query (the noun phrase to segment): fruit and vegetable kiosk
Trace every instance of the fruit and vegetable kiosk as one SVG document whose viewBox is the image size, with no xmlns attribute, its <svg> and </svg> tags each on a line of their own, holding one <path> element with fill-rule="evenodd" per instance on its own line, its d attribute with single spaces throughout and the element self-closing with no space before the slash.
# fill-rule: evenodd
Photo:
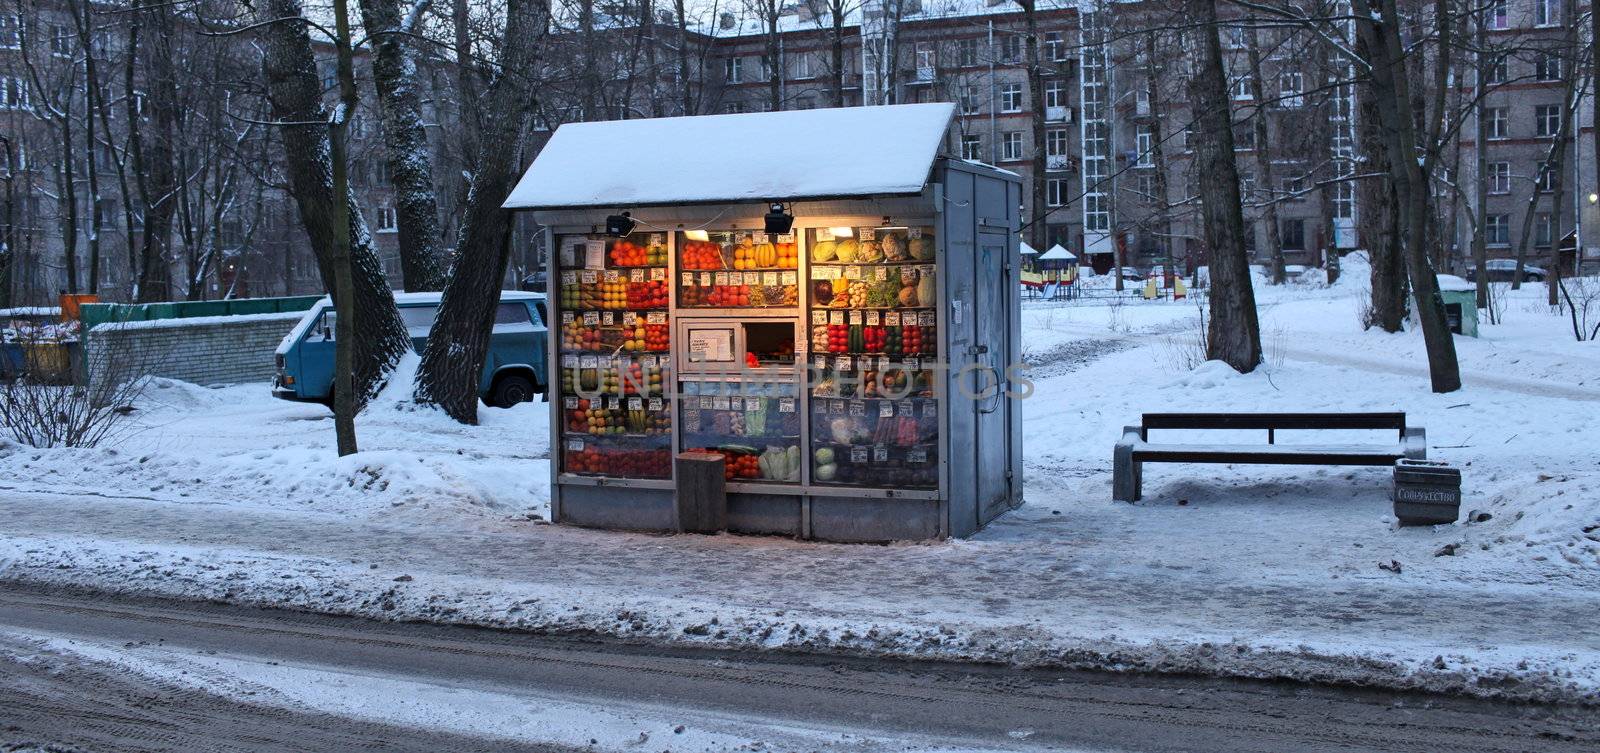
<svg viewBox="0 0 1600 753">
<path fill-rule="evenodd" d="M 728 530 L 842 541 L 925 539 L 969 535 L 1022 500 L 1020 406 L 1031 390 L 1019 355 L 1019 177 L 994 167 L 947 157 L 953 106 L 942 103 L 568 124 L 558 128 L 504 206 L 534 212 L 550 255 L 552 350 L 552 518 L 560 524 L 639 530 L 672 530 L 675 525 L 674 456 L 693 449 L 723 455 Z"/>
</svg>

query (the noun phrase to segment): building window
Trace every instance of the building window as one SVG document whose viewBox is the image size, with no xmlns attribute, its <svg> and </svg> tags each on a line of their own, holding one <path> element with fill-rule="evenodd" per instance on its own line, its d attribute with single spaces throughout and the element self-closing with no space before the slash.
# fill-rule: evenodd
<svg viewBox="0 0 1600 753">
<path fill-rule="evenodd" d="M 60 57 L 70 57 L 73 49 L 73 34 L 69 27 L 62 25 L 52 25 L 51 50 L 52 55 Z"/>
<path fill-rule="evenodd" d="M 978 65 L 978 40 L 975 38 L 966 38 L 957 41 L 958 61 L 958 65 L 962 67 L 970 67 Z"/>
<path fill-rule="evenodd" d="M 1002 133 L 1002 150 L 1001 159 L 1013 161 L 1023 159 L 1023 134 L 1019 130 Z"/>
<path fill-rule="evenodd" d="M 1503 30 L 1509 28 L 1508 0 L 1493 0 L 1488 12 L 1487 23 L 1487 28 L 1494 30 Z"/>
<path fill-rule="evenodd" d="M 1046 205 L 1052 207 L 1058 207 L 1066 204 L 1067 196 L 1067 180 L 1063 179 L 1047 179 L 1046 184 Z"/>
<path fill-rule="evenodd" d="M 1045 106 L 1049 108 L 1062 107 L 1066 106 L 1067 96 L 1065 83 L 1059 79 L 1045 82 L 1044 90 Z"/>
<path fill-rule="evenodd" d="M 1256 149 L 1256 133 L 1254 127 L 1247 125 L 1236 129 L 1235 148 L 1238 150 L 1250 151 Z"/>
<path fill-rule="evenodd" d="M 745 108 L 744 103 L 736 101 L 732 102 L 729 102 L 723 105 L 723 112 L 729 114 L 739 114 L 745 112 Z"/>
<path fill-rule="evenodd" d="M 1556 0 L 1534 0 L 1534 25 L 1539 26 L 1557 26 L 1560 22 L 1560 10 Z"/>
<path fill-rule="evenodd" d="M 1353 182 L 1347 180 L 1336 184 L 1336 190 L 1334 196 L 1334 217 L 1342 219 L 1354 219 L 1355 207 L 1355 187 Z"/>
<path fill-rule="evenodd" d="M 1509 216 L 1505 214 L 1490 214 L 1485 218 L 1484 231 L 1486 243 L 1495 246 L 1509 246 Z"/>
<path fill-rule="evenodd" d="M 1281 222 L 1280 227 L 1280 238 L 1283 250 L 1289 250 L 1300 251 L 1305 249 L 1305 221 L 1301 219 L 1288 219 Z"/>
<path fill-rule="evenodd" d="M 963 159 L 977 161 L 982 161 L 982 144 L 980 135 L 972 134 L 961 135 L 961 155 Z"/>
<path fill-rule="evenodd" d="M 1491 84 L 1498 84 L 1505 83 L 1508 77 L 1507 56 L 1503 54 L 1492 59 L 1487 67 L 1486 76 L 1486 83 Z"/>
<path fill-rule="evenodd" d="M 1503 107 L 1485 108 L 1484 120 L 1487 139 L 1503 139 L 1508 137 L 1508 117 L 1507 108 Z"/>
<path fill-rule="evenodd" d="M 977 114 L 979 110 L 978 104 L 979 99 L 977 86 L 968 84 L 961 87 L 959 96 L 961 113 L 965 115 L 970 115 Z"/>
<path fill-rule="evenodd" d="M 1225 43 L 1227 49 L 1239 50 L 1246 48 L 1245 28 L 1238 26 L 1226 26 Z"/>
<path fill-rule="evenodd" d="M 1296 199 L 1302 195 L 1305 191 L 1305 180 L 1304 176 L 1284 177 L 1280 183 L 1281 193 L 1287 198 Z"/>
<path fill-rule="evenodd" d="M 21 16 L 17 14 L 2 14 L 0 18 L 0 48 L 11 49 L 19 49 L 21 41 Z"/>
<path fill-rule="evenodd" d="M 1062 32 L 1046 32 L 1044 40 L 1044 50 L 1046 59 L 1055 62 L 1060 62 L 1065 60 L 1067 55 L 1066 48 L 1063 37 Z"/>
<path fill-rule="evenodd" d="M 915 61 L 919 76 L 925 71 L 931 73 L 936 67 L 936 46 L 930 42 L 917 42 L 915 48 Z"/>
<path fill-rule="evenodd" d="M 1488 162 L 1486 166 L 1485 178 L 1487 190 L 1490 194 L 1510 194 L 1511 181 L 1510 162 Z"/>
<path fill-rule="evenodd" d="M 737 57 L 730 57 L 724 60 L 725 74 L 725 81 L 731 84 L 740 82 L 742 70 L 742 59 Z"/>
<path fill-rule="evenodd" d="M 1301 107 L 1303 103 L 1303 75 L 1299 72 L 1289 72 L 1280 76 L 1280 93 L 1279 105 L 1283 107 L 1296 108 Z"/>
<path fill-rule="evenodd" d="M 1534 245 L 1538 248 L 1549 248 L 1552 242 L 1553 228 L 1552 216 L 1548 213 L 1540 213 L 1536 215 L 1534 224 L 1535 228 Z"/>
<path fill-rule="evenodd" d="M 1021 37 L 1016 35 L 1006 35 L 1001 38 L 1001 61 L 1005 63 L 1017 63 L 1021 61 L 1022 55 Z"/>
<path fill-rule="evenodd" d="M 1154 145 L 1153 133 L 1150 127 L 1146 125 L 1139 125 L 1136 129 L 1136 145 L 1137 155 L 1135 165 L 1139 167 L 1154 167 L 1153 151 Z"/>
<path fill-rule="evenodd" d="M 1536 168 L 1536 173 L 1537 177 L 1535 181 L 1536 191 L 1542 193 L 1549 193 L 1554 191 L 1557 174 L 1554 170 L 1550 170 L 1547 164 L 1541 163 Z"/>
<path fill-rule="evenodd" d="M 1252 82 L 1252 77 L 1248 74 L 1242 75 L 1233 82 L 1232 95 L 1235 100 L 1249 100 L 1253 99 Z"/>
<path fill-rule="evenodd" d="M 813 57 L 811 53 L 798 53 L 793 57 L 794 63 L 794 70 L 793 77 L 796 79 L 809 79 L 814 77 L 812 66 Z"/>
<path fill-rule="evenodd" d="M 1021 112 L 1023 108 L 1023 86 L 1019 83 L 1009 83 L 1001 86 L 1001 111 L 1008 113 Z"/>
<path fill-rule="evenodd" d="M 1536 135 L 1543 137 L 1556 135 L 1560 131 L 1562 118 L 1560 105 L 1535 105 L 1535 114 Z"/>
<path fill-rule="evenodd" d="M 1047 157 L 1066 157 L 1069 147 L 1069 132 L 1065 129 L 1048 129 L 1046 133 L 1045 143 Z"/>
<path fill-rule="evenodd" d="M 381 233 L 389 233 L 397 231 L 397 221 L 396 212 L 394 208 L 390 206 L 380 206 L 377 211 L 377 230 Z"/>
<path fill-rule="evenodd" d="M 1535 79 L 1541 81 L 1557 81 L 1561 79 L 1561 58 L 1555 53 L 1546 51 L 1536 53 L 1535 66 Z"/>
<path fill-rule="evenodd" d="M 26 110 L 29 106 L 29 90 L 26 80 L 20 77 L 12 77 L 0 76 L 0 108 L 16 110 Z"/>
<path fill-rule="evenodd" d="M 1156 195 L 1156 176 L 1152 173 L 1141 173 L 1136 176 L 1136 190 L 1139 195 L 1139 199 L 1146 203 L 1152 203 L 1157 201 L 1161 198 Z"/>
</svg>

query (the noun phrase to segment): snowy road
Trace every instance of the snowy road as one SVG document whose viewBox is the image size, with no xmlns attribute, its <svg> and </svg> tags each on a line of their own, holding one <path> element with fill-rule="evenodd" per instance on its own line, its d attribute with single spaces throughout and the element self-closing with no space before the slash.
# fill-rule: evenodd
<svg viewBox="0 0 1600 753">
<path fill-rule="evenodd" d="M 1217 551 L 1217 561 L 1162 559 L 1158 539 L 1143 540 L 1138 525 L 1115 528 L 1029 506 L 999 521 L 974 542 L 884 547 L 827 545 L 759 537 L 668 537 L 611 533 L 523 523 L 485 529 L 429 529 L 231 504 L 168 504 L 12 491 L 0 498 L 0 580 L 66 584 L 165 596 L 287 606 L 338 614 L 611 636 L 640 641 L 1013 663 L 1017 665 L 1213 673 L 1541 697 L 1587 695 L 1600 653 L 1592 616 L 1600 613 L 1600 595 L 1588 589 L 1554 589 L 1543 583 L 1493 582 L 1509 574 L 1479 569 L 1401 577 L 1369 567 L 1316 581 L 1229 565 L 1250 552 L 1229 523 L 1191 531 L 1191 551 Z M 1171 515 L 1174 508 L 1123 507 L 1105 514 Z M 1239 521 L 1260 520 L 1262 509 L 1246 509 Z"/>
<path fill-rule="evenodd" d="M 824 660 L 692 650 L 660 650 L 438 626 L 395 624 L 219 606 L 65 595 L 8 587 L 0 589 L 0 669 L 0 744 L 28 739 L 103 751 L 175 749 L 238 750 L 561 750 L 537 746 L 547 741 L 595 750 L 912 750 L 1327 751 L 1569 751 L 1600 745 L 1595 712 L 1402 694 L 1319 690 L 1296 686 L 1182 678 L 1155 678 L 857 660 Z"/>
</svg>

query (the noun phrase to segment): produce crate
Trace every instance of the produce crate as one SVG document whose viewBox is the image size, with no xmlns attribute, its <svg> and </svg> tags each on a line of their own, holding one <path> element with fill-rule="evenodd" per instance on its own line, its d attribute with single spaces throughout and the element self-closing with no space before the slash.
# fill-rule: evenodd
<svg viewBox="0 0 1600 753">
<path fill-rule="evenodd" d="M 1443 462 L 1403 459 L 1396 462 L 1394 470 L 1393 503 L 1395 516 L 1403 525 L 1429 525 L 1455 522 L 1458 518 L 1461 498 L 1460 487 L 1460 470 Z"/>
</svg>

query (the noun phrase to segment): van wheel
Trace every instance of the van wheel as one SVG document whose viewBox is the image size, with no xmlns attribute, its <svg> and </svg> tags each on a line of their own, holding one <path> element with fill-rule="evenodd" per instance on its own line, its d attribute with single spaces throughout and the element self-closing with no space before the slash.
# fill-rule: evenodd
<svg viewBox="0 0 1600 753">
<path fill-rule="evenodd" d="M 508 408 L 520 403 L 533 400 L 536 390 L 533 381 L 524 376 L 516 375 L 508 375 L 498 380 L 491 392 L 489 403 L 493 407 Z"/>
</svg>

